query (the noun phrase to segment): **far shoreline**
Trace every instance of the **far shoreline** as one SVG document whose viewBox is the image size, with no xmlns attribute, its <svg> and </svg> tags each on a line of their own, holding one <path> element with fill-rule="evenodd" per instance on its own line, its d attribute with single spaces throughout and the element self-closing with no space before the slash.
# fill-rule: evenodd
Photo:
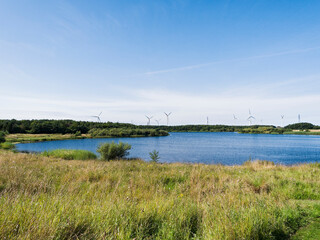
<svg viewBox="0 0 320 240">
<path fill-rule="evenodd" d="M 76 136 L 73 134 L 28 134 L 21 133 L 17 134 L 10 134 L 6 136 L 6 141 L 14 144 L 27 143 L 31 143 L 51 141 L 66 140 L 90 139 L 109 138 L 140 138 L 147 137 L 145 138 L 160 137 L 167 137 L 165 136 L 142 136 L 138 135 L 128 136 L 120 137 L 122 136 L 94 136 L 94 137 L 89 134 L 81 134 L 80 136 Z M 258 135 L 256 134 L 271 135 L 297 135 L 297 136 L 301 135 L 320 136 L 320 131 L 296 131 L 280 133 L 261 133 L 263 132 L 255 133 L 238 132 L 214 131 L 171 131 L 168 136 L 172 133 L 230 133 L 247 134 L 251 134 Z"/>
</svg>

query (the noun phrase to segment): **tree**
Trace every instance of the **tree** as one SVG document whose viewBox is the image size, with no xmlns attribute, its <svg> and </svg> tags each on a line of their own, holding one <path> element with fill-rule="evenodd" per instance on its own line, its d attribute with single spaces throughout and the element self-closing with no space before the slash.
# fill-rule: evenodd
<svg viewBox="0 0 320 240">
<path fill-rule="evenodd" d="M 5 142 L 5 133 L 1 131 L 0 132 L 0 143 Z"/>
</svg>

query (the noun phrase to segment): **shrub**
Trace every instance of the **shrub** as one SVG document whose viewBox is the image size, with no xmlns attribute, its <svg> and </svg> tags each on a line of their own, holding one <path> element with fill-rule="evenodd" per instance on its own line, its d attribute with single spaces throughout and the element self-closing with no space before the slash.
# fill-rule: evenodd
<svg viewBox="0 0 320 240">
<path fill-rule="evenodd" d="M 8 142 L 2 142 L 4 143 L 0 143 L 0 148 L 7 150 L 14 149 L 15 147 L 16 146 L 12 143 Z"/>
<path fill-rule="evenodd" d="M 42 155 L 50 157 L 61 158 L 67 160 L 83 160 L 96 159 L 97 157 L 95 154 L 89 151 L 85 150 L 77 150 L 59 149 L 55 149 L 57 150 L 46 151 L 42 153 Z"/>
<path fill-rule="evenodd" d="M 131 149 L 131 145 L 127 143 L 125 143 L 119 142 L 118 144 L 113 141 L 110 143 L 103 143 L 98 147 L 97 152 L 100 153 L 102 161 L 103 160 L 111 160 L 123 158 L 129 155 L 129 150 Z"/>
<path fill-rule="evenodd" d="M 81 131 L 78 131 L 73 135 L 77 136 L 81 136 Z"/>
<path fill-rule="evenodd" d="M 149 155 L 151 159 L 152 162 L 158 162 L 160 158 L 159 155 L 159 151 L 153 150 L 153 151 L 149 153 Z"/>
<path fill-rule="evenodd" d="M 0 131 L 0 143 L 5 142 L 5 133 L 2 131 Z"/>
</svg>

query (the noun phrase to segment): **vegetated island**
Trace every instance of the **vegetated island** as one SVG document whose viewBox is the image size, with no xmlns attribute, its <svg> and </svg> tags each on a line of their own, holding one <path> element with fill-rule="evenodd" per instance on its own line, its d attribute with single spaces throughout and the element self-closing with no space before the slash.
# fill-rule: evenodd
<svg viewBox="0 0 320 240">
<path fill-rule="evenodd" d="M 174 126 L 138 125 L 122 123 L 114 123 L 110 122 L 104 123 L 67 120 L 16 120 L 0 120 L 0 131 L 6 132 L 6 141 L 15 143 L 57 140 L 89 138 L 102 138 L 125 137 L 151 137 L 168 136 L 170 132 L 232 132 L 256 134 L 287 134 L 320 135 L 320 126 L 317 126 L 310 123 L 299 123 L 286 126 L 282 128 L 280 127 L 264 125 L 244 126 L 212 125 L 186 125 Z"/>
<path fill-rule="evenodd" d="M 108 123 L 63 120 L 16 120 L 0 120 L 0 131 L 6 132 L 6 141 L 14 143 L 27 142 L 47 141 L 54 140 L 76 139 L 91 138 L 101 138 L 124 137 L 154 137 L 167 136 L 169 135 L 167 131 L 153 128 L 153 126 L 143 127 L 131 124 L 106 122 Z"/>
<path fill-rule="evenodd" d="M 150 163 L 139 160 L 123 160 L 113 161 L 91 160 L 89 155 L 87 160 L 65 160 L 48 155 L 16 153 L 0 150 L 0 239 L 75 239 L 290 239 L 296 235 L 298 239 L 308 239 L 300 237 L 310 233 L 317 239 L 320 211 L 320 163 L 289 166 L 276 165 L 267 161 L 250 161 L 240 166 L 231 166 L 196 164 L 183 164 L 179 163 L 169 164 Z M 56 156 L 60 155 L 70 159 L 66 153 L 54 152 Z"/>
</svg>

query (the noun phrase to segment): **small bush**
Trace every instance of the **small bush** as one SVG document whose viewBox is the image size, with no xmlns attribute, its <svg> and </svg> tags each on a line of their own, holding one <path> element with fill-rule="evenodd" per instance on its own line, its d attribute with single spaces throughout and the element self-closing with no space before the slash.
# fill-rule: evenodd
<svg viewBox="0 0 320 240">
<path fill-rule="evenodd" d="M 149 155 L 151 159 L 152 162 L 158 162 L 160 158 L 159 155 L 159 151 L 153 150 L 153 151 L 149 153 Z"/>
<path fill-rule="evenodd" d="M 2 131 L 0 131 L 0 143 L 6 142 L 5 141 L 5 133 Z"/>
<path fill-rule="evenodd" d="M 95 154 L 89 151 L 83 150 L 72 150 L 62 149 L 58 149 L 56 150 L 46 151 L 42 153 L 42 155 L 50 157 L 61 158 L 67 160 L 83 160 L 96 159 L 97 157 Z"/>
<path fill-rule="evenodd" d="M 2 142 L 4 143 L 0 143 L 0 148 L 7 150 L 14 149 L 15 147 L 15 145 L 9 142 Z"/>
<path fill-rule="evenodd" d="M 129 155 L 129 150 L 131 149 L 131 145 L 127 143 L 125 143 L 119 142 L 118 144 L 113 141 L 110 143 L 103 143 L 98 147 L 97 152 L 100 153 L 102 161 L 103 160 L 108 160 L 106 161 L 113 160 L 123 158 Z"/>
</svg>

